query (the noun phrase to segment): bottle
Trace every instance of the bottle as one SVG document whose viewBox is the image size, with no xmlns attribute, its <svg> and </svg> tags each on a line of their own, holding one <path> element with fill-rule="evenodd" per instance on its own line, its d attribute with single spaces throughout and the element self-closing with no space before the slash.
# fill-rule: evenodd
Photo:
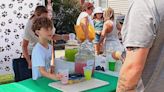
<svg viewBox="0 0 164 92">
<path fill-rule="evenodd" d="M 69 39 L 66 44 L 65 47 L 65 58 L 67 61 L 74 62 L 75 60 L 75 56 L 78 51 L 79 45 L 77 41 L 76 39 L 75 41 L 75 34 L 74 33 L 70 33 L 69 35 Z"/>
</svg>

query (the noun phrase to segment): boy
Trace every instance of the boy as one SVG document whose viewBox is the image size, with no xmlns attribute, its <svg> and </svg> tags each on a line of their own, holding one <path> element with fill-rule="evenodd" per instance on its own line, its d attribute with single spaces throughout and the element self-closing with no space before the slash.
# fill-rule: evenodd
<svg viewBox="0 0 164 92">
<path fill-rule="evenodd" d="M 33 22 L 32 29 L 34 32 L 36 36 L 37 34 L 39 42 L 37 43 L 33 49 L 32 54 L 32 76 L 33 80 L 35 80 L 42 76 L 55 80 L 57 80 L 61 79 L 61 75 L 56 74 L 52 73 L 52 75 L 49 70 L 50 68 L 50 64 L 52 51 L 52 47 L 48 42 L 48 40 L 51 40 L 53 35 L 53 31 L 52 30 L 53 26 L 51 20 L 46 17 L 38 17 L 40 18 L 35 18 L 37 19 Z"/>
</svg>

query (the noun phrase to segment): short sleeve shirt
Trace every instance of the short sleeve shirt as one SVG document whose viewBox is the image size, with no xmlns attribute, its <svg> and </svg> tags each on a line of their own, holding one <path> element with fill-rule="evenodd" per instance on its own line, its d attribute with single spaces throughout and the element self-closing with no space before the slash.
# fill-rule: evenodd
<svg viewBox="0 0 164 92">
<path fill-rule="evenodd" d="M 125 47 L 137 47 L 150 48 L 144 69 L 142 74 L 141 77 L 144 87 L 144 92 L 163 92 L 164 88 L 163 86 L 164 84 L 164 1 L 162 0 L 131 0 L 128 12 L 125 18 L 125 21 L 123 25 L 122 32 L 123 43 Z M 143 92 L 141 88 L 140 90 L 137 90 L 137 92 Z"/>
<path fill-rule="evenodd" d="M 84 17 L 88 17 L 88 20 L 90 24 L 94 27 L 94 24 L 92 19 L 90 15 L 89 17 L 89 14 L 85 12 L 81 12 L 77 20 L 76 25 L 80 25 L 81 19 L 86 18 Z"/>
<path fill-rule="evenodd" d="M 29 20 L 26 25 L 23 36 L 23 39 L 27 40 L 28 42 L 29 40 L 28 51 L 31 56 L 32 50 L 33 48 L 38 41 L 38 38 L 32 30 L 32 20 Z"/>
<path fill-rule="evenodd" d="M 41 78 L 41 74 L 39 70 L 39 67 L 45 67 L 45 68 L 48 72 L 49 67 L 50 69 L 50 65 L 52 50 L 52 46 L 50 45 L 49 44 L 48 48 L 43 47 L 40 43 L 37 43 L 33 49 L 32 54 L 32 76 L 33 80 L 35 80 L 39 78 L 40 76 Z"/>
</svg>

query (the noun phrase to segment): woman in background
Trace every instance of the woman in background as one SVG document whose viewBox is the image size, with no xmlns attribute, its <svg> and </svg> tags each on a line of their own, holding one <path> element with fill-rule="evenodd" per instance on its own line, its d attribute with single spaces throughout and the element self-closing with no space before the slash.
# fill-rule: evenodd
<svg viewBox="0 0 164 92">
<path fill-rule="evenodd" d="M 85 2 L 82 6 L 82 11 L 79 16 L 77 20 L 76 25 L 78 25 L 82 26 L 82 28 L 84 32 L 85 36 L 85 38 L 91 41 L 93 40 L 89 39 L 89 36 L 88 31 L 89 33 L 88 25 L 91 24 L 94 28 L 94 24 L 92 19 L 91 16 L 93 12 L 94 7 L 92 3 L 89 2 Z"/>
<path fill-rule="evenodd" d="M 116 25 L 116 21 L 114 19 L 114 11 L 113 9 L 109 7 L 110 8 L 107 8 L 104 12 L 104 16 L 103 14 L 104 19 L 105 23 L 104 21 L 103 29 L 101 33 L 100 42 L 100 44 L 103 44 L 104 42 L 104 51 L 106 51 L 103 53 L 107 54 L 106 52 L 109 51 L 113 50 L 114 51 L 122 51 L 124 50 L 123 47 L 118 38 L 117 30 Z"/>
</svg>

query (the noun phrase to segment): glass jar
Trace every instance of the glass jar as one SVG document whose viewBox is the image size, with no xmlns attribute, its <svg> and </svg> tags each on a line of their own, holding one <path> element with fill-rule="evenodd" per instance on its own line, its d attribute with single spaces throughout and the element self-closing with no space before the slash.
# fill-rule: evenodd
<svg viewBox="0 0 164 92">
<path fill-rule="evenodd" d="M 74 62 L 75 60 L 75 56 L 78 51 L 79 45 L 77 41 L 76 39 L 75 41 L 75 35 L 71 33 L 69 36 L 71 36 L 68 38 L 70 38 L 67 42 L 65 46 L 65 58 L 67 61 Z"/>
<path fill-rule="evenodd" d="M 91 43 L 87 40 L 85 41 L 81 44 L 81 45 L 77 54 L 76 53 L 75 62 L 75 72 L 80 74 L 84 74 L 84 72 L 83 67 L 88 66 L 86 67 L 91 67 L 92 69 L 92 75 L 94 71 L 95 60 L 95 56 L 94 53 L 93 44 Z"/>
</svg>

